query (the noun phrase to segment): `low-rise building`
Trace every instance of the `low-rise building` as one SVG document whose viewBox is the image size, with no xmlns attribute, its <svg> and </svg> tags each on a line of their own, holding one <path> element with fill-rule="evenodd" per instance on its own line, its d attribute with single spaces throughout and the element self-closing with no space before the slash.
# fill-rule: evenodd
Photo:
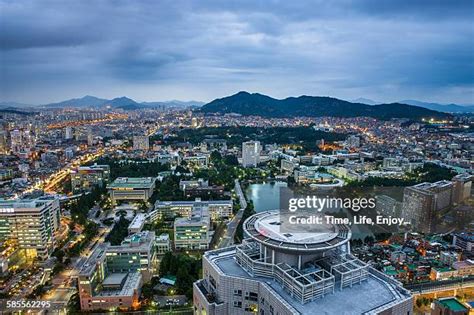
<svg viewBox="0 0 474 315">
<path fill-rule="evenodd" d="M 154 232 L 146 231 L 128 237 L 119 245 L 113 246 L 108 243 L 103 243 L 97 246 L 82 267 L 78 273 L 78 285 L 81 310 L 87 311 L 101 309 L 120 308 L 125 309 L 139 306 L 139 298 L 143 282 L 150 278 L 156 267 L 156 256 L 154 244 L 155 238 Z"/>
<path fill-rule="evenodd" d="M 87 166 L 79 167 L 72 171 L 70 175 L 71 177 L 71 181 L 72 191 L 75 193 L 83 191 L 90 191 L 93 187 L 98 186 L 102 186 L 108 183 L 110 178 L 110 165 L 99 165 L 95 164 L 91 166 Z"/>
<path fill-rule="evenodd" d="M 146 201 L 152 196 L 155 186 L 156 178 L 152 177 L 135 178 L 119 177 L 112 183 L 107 186 L 109 193 L 113 203 L 115 203 L 120 200 L 131 201 Z"/>
<path fill-rule="evenodd" d="M 194 207 L 190 216 L 182 218 L 176 218 L 174 224 L 174 245 L 176 250 L 205 250 L 209 248 L 209 243 L 211 239 L 209 210 L 205 207 Z"/>
<path fill-rule="evenodd" d="M 232 200 L 215 200 L 203 201 L 199 198 L 197 198 L 193 201 L 155 201 L 154 213 L 150 213 L 150 219 L 154 221 L 162 217 L 174 217 L 177 215 L 184 217 L 189 217 L 191 214 L 194 208 L 207 208 L 212 221 L 218 221 L 232 216 L 233 210 L 233 204 Z"/>
</svg>

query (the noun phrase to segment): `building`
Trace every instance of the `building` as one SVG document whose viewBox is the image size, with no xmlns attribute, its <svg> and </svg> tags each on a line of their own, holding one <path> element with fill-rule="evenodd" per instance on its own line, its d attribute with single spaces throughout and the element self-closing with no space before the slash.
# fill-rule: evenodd
<svg viewBox="0 0 474 315">
<path fill-rule="evenodd" d="M 72 171 L 70 175 L 71 179 L 72 191 L 75 193 L 85 191 L 89 191 L 96 186 L 102 186 L 108 183 L 110 179 L 110 165 L 99 165 L 95 164 L 91 166 L 85 166 L 79 167 Z"/>
<path fill-rule="evenodd" d="M 430 183 L 426 182 L 405 188 L 404 193 L 402 207 L 402 217 L 406 220 L 408 220 L 417 231 L 424 233 L 430 233 L 435 231 L 435 217 L 438 212 L 448 208 L 452 205 L 452 191 L 453 183 L 449 181 L 439 181 L 434 183 Z"/>
<path fill-rule="evenodd" d="M 182 218 L 176 218 L 174 224 L 174 245 L 176 250 L 205 250 L 209 248 L 209 243 L 211 239 L 209 210 L 205 207 L 194 207 L 190 216 Z"/>
<path fill-rule="evenodd" d="M 129 234 L 133 234 L 141 232 L 144 226 L 146 219 L 146 215 L 142 213 L 137 213 L 131 222 L 128 227 L 128 232 Z"/>
<path fill-rule="evenodd" d="M 222 196 L 224 193 L 224 186 L 216 186 L 214 185 L 210 186 L 207 180 L 200 179 L 196 180 L 180 180 L 179 185 L 180 188 L 183 192 L 186 197 L 202 197 L 211 195 L 216 196 Z"/>
<path fill-rule="evenodd" d="M 70 140 L 73 139 L 73 131 L 72 127 L 68 126 L 65 129 L 65 138 L 66 140 Z"/>
<path fill-rule="evenodd" d="M 171 251 L 171 243 L 169 234 L 164 233 L 162 234 L 161 234 L 155 238 L 155 246 L 157 255 L 162 255 L 169 251 Z"/>
<path fill-rule="evenodd" d="M 434 301 L 433 306 L 433 310 L 431 314 L 454 315 L 469 315 L 471 307 L 462 303 L 454 297 L 448 297 L 440 299 Z"/>
<path fill-rule="evenodd" d="M 443 250 L 440 254 L 440 262 L 444 264 L 444 265 L 451 266 L 460 259 L 460 254 L 456 252 L 444 251 Z"/>
<path fill-rule="evenodd" d="M 60 206 L 58 198 L 44 197 L 38 199 L 28 200 L 0 200 L 0 241 L 4 241 L 8 240 L 14 243 L 14 246 L 23 251 L 26 257 L 30 259 L 36 258 L 43 259 L 48 258 L 54 248 L 56 232 L 58 231 L 60 218 Z"/>
<path fill-rule="evenodd" d="M 375 197 L 376 201 L 376 211 L 381 214 L 385 216 L 398 216 L 400 215 L 402 203 L 391 197 L 387 195 L 378 195 Z"/>
<path fill-rule="evenodd" d="M 452 179 L 453 183 L 453 202 L 458 204 L 461 203 L 470 198 L 471 194 L 472 182 L 473 176 L 467 173 L 465 174 L 461 174 L 457 175 Z"/>
<path fill-rule="evenodd" d="M 157 263 L 154 243 L 155 236 L 154 232 L 146 231 L 140 233 L 134 234 L 126 238 L 121 245 L 113 246 L 108 243 L 99 244 L 94 250 L 82 267 L 78 273 L 78 285 L 81 310 L 85 311 L 101 309 L 120 308 L 124 309 L 139 306 L 139 298 L 143 282 L 150 278 L 154 271 Z"/>
<path fill-rule="evenodd" d="M 0 182 L 3 181 L 7 181 L 13 179 L 13 171 L 11 169 L 7 169 L 5 168 L 0 170 Z"/>
<path fill-rule="evenodd" d="M 141 136 L 133 136 L 133 150 L 149 151 L 149 137 L 145 135 Z"/>
<path fill-rule="evenodd" d="M 260 160 L 260 154 L 262 149 L 259 141 L 248 141 L 242 143 L 242 165 L 245 167 L 255 167 L 259 164 Z"/>
<path fill-rule="evenodd" d="M 470 233 L 465 232 L 461 233 L 454 234 L 453 241 L 453 245 L 470 254 L 474 254 L 474 233 Z"/>
<path fill-rule="evenodd" d="M 107 186 L 109 193 L 113 203 L 115 203 L 120 200 L 131 201 L 146 201 L 152 196 L 155 186 L 156 178 L 151 177 L 135 178 L 119 177 L 112 183 Z"/>
<path fill-rule="evenodd" d="M 197 198 L 193 201 L 156 201 L 155 203 L 154 212 L 150 213 L 150 220 L 155 221 L 163 216 L 170 218 L 174 217 L 178 215 L 184 217 L 189 217 L 195 208 L 207 208 L 212 221 L 218 221 L 232 216 L 233 212 L 233 204 L 232 200 L 215 200 L 203 201 L 199 198 Z"/>
<path fill-rule="evenodd" d="M 464 277 L 474 275 L 474 260 L 467 259 L 462 261 L 457 261 L 453 263 L 453 267 L 457 272 L 457 276 L 462 277 Z"/>
<path fill-rule="evenodd" d="M 256 214 L 248 218 L 243 224 L 244 234 L 248 237 L 239 245 L 206 252 L 203 257 L 203 279 L 193 283 L 193 295 L 195 314 L 245 314 L 251 312 L 257 314 L 372 314 L 411 314 L 413 306 L 410 292 L 402 287 L 401 283 L 387 276 L 351 255 L 348 242 L 351 235 L 349 228 L 343 225 L 327 225 L 324 231 L 317 233 L 280 233 L 281 218 L 278 211 L 268 211 Z"/>
<path fill-rule="evenodd" d="M 183 157 L 183 161 L 185 161 L 187 166 L 193 169 L 207 168 L 209 163 L 209 157 L 206 155 L 194 155 L 192 156 L 187 156 Z"/>
<path fill-rule="evenodd" d="M 346 143 L 347 147 L 352 149 L 353 148 L 359 148 L 360 146 L 360 137 L 359 137 L 355 135 L 351 135 L 346 139 Z"/>
</svg>

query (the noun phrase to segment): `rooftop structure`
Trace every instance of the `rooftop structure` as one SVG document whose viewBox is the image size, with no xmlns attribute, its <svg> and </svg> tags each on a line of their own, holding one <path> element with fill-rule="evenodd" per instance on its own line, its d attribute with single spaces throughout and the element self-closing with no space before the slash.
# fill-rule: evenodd
<svg viewBox="0 0 474 315">
<path fill-rule="evenodd" d="M 131 234 L 137 233 L 141 231 L 142 230 L 145 223 L 146 217 L 146 215 L 142 213 L 137 213 L 131 222 L 128 227 L 128 233 Z"/>
<path fill-rule="evenodd" d="M 240 245 L 222 249 L 206 252 L 203 258 L 203 279 L 194 284 L 194 306 L 197 314 L 232 314 L 246 311 L 262 314 L 314 314 L 316 309 L 320 314 L 347 314 L 349 309 L 351 314 L 409 314 L 412 310 L 412 301 L 410 293 L 399 283 L 351 255 L 348 242 L 352 233 L 346 226 L 326 226 L 318 233 L 285 233 L 279 230 L 279 211 L 267 211 L 252 216 L 244 222 L 244 233 L 249 237 Z"/>
</svg>

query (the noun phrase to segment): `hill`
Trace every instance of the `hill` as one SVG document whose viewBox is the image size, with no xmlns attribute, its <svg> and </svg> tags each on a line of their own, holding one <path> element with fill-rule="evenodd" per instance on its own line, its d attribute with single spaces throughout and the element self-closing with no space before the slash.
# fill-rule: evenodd
<svg viewBox="0 0 474 315">
<path fill-rule="evenodd" d="M 354 103 L 330 97 L 312 96 L 289 97 L 281 100 L 257 93 L 240 92 L 234 95 L 214 100 L 201 108 L 201 112 L 208 113 L 234 113 L 244 115 L 253 115 L 267 117 L 321 117 L 325 116 L 342 117 L 359 117 L 364 116 L 382 119 L 401 118 L 407 118 L 417 120 L 424 118 L 449 118 L 449 114 L 431 110 L 424 108 L 405 104 L 397 103 L 374 105 L 370 105 L 359 103 Z"/>
</svg>

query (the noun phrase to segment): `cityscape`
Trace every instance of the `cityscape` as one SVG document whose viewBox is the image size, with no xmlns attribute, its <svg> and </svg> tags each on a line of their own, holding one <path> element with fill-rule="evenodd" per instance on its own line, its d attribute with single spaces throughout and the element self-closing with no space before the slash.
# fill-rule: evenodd
<svg viewBox="0 0 474 315">
<path fill-rule="evenodd" d="M 227 3 L 101 2 L 92 18 L 93 5 L 70 1 L 37 3 L 0 1 L 1 30 L 0 109 L 0 314 L 255 314 L 262 315 L 325 314 L 462 315 L 474 314 L 474 174 L 473 2 L 439 4 L 415 1 L 405 7 L 399 2 L 329 5 L 308 17 L 312 4 L 291 5 L 276 1 L 273 9 L 262 8 L 269 4 Z M 339 56 L 340 44 L 321 35 L 335 36 L 348 26 L 340 20 L 343 11 L 361 33 L 377 23 L 382 27 L 371 37 L 381 52 L 366 51 L 369 59 Z M 420 31 L 418 39 L 427 60 L 407 61 L 384 51 L 395 29 Z M 321 67 L 321 76 L 313 82 L 312 65 L 331 55 L 344 67 L 350 58 L 354 72 L 361 71 L 356 82 L 340 77 L 339 67 Z M 430 57 L 430 38 L 439 32 L 438 18 L 445 37 L 460 40 L 451 46 L 456 53 Z M 377 75 L 377 81 L 387 80 L 383 87 L 373 82 L 373 69 L 361 70 L 358 65 L 372 58 L 374 69 L 387 70 L 386 62 L 400 61 L 399 69 L 415 68 L 397 76 Z M 101 56 L 83 55 L 85 50 L 104 55 L 121 42 L 134 43 L 144 41 L 140 51 L 130 46 L 93 70 L 87 68 Z M 24 27 L 22 19 L 42 10 L 43 18 L 36 30 Z M 307 49 L 303 55 L 266 51 L 273 44 L 277 50 L 286 45 Z M 406 44 L 394 55 L 416 54 L 398 35 L 392 40 Z M 37 60 L 42 66 L 21 67 L 22 60 Z M 106 50 L 102 33 L 110 34 L 111 45 Z M 97 24 L 97 34 L 82 30 Z M 442 50 L 455 40 L 439 41 Z M 373 56 L 388 53 L 382 64 Z M 252 50 L 239 42 L 243 39 L 253 43 Z M 260 71 L 266 62 L 282 62 Z M 323 49 L 310 58 L 311 47 Z M 195 40 L 203 40 L 209 47 L 196 46 Z M 102 13 L 104 9 L 112 13 L 109 22 Z M 189 50 L 195 51 L 196 58 L 186 59 Z M 303 83 L 305 75 L 314 85 Z M 199 23 L 204 18 L 212 27 Z M 278 43 L 270 36 L 282 36 Z M 397 25 L 384 24 L 387 18 Z M 120 25 L 121 18 L 130 29 Z M 430 76 L 444 74 L 436 80 Z"/>
</svg>

